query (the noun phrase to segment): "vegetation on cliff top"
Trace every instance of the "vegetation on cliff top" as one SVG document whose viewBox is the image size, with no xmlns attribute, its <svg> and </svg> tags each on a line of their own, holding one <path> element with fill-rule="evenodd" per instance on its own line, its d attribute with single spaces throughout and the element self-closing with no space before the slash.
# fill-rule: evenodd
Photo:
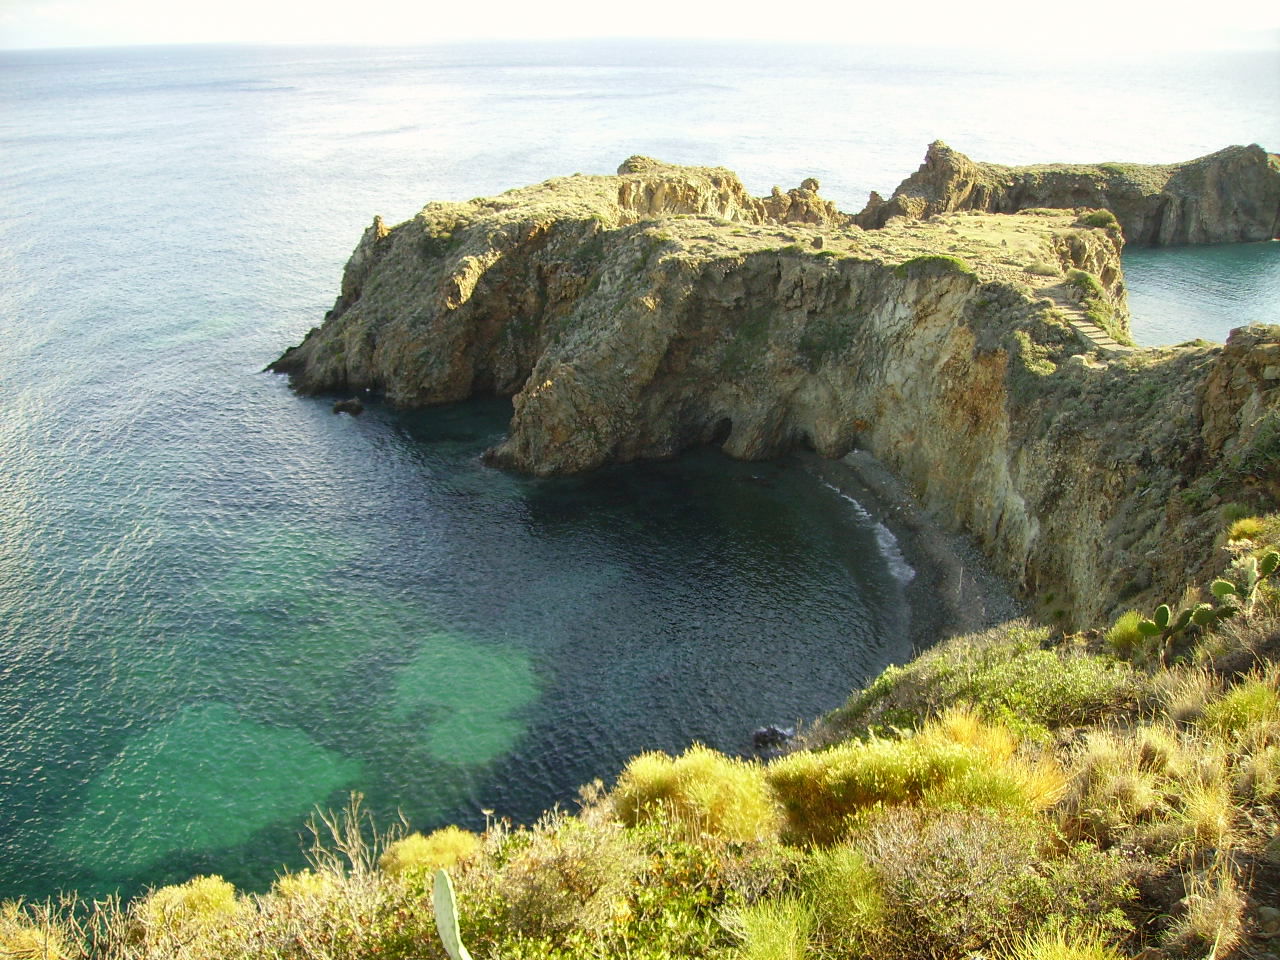
<svg viewBox="0 0 1280 960">
<path fill-rule="evenodd" d="M 495 819 L 480 836 L 449 827 L 429 835 L 375 832 L 355 799 L 349 809 L 315 820 L 309 869 L 282 875 L 266 894 L 240 894 L 217 876 L 159 889 L 133 902 L 7 903 L 0 910 L 0 956 L 22 958 L 444 958 L 432 910 L 431 873 L 446 867 L 456 885 L 463 940 L 477 959 L 718 957 L 748 960 L 993 957 L 1002 959 L 1243 956 L 1280 930 L 1274 904 L 1280 885 L 1280 554 L 1280 515 L 1232 518 L 1221 539 L 1222 577 L 1180 599 L 1177 608 L 1230 614 L 1180 617 L 1168 611 L 1133 611 L 1108 629 L 1064 636 L 1024 621 L 942 643 L 907 665 L 889 669 L 808 733 L 806 747 L 766 764 L 733 759 L 696 745 L 677 758 L 653 753 L 633 758 L 610 791 L 598 782 L 584 787 L 578 814 L 554 811 L 526 828 Z"/>
</svg>

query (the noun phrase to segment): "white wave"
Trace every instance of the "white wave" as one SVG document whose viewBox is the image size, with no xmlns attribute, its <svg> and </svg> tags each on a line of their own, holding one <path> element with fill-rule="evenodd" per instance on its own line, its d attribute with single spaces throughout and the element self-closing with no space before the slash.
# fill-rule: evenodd
<svg viewBox="0 0 1280 960">
<path fill-rule="evenodd" d="M 870 524 L 880 553 L 892 575 L 904 586 L 912 581 L 916 575 L 916 571 L 907 561 L 902 551 L 899 541 L 883 522 L 876 521 L 868 510 L 856 499 L 828 482 L 822 481 L 823 485 L 829 488 L 852 506 L 855 515 Z"/>
</svg>

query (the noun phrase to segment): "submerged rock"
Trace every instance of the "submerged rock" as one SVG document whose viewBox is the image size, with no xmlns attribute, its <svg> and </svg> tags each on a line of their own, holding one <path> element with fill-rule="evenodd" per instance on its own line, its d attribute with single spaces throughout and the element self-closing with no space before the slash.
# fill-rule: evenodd
<svg viewBox="0 0 1280 960">
<path fill-rule="evenodd" d="M 713 443 L 738 459 L 763 459 L 803 445 L 831 458 L 866 447 L 911 486 L 928 512 L 973 535 L 999 572 L 1064 623 L 1101 617 L 1121 599 L 1166 598 L 1217 533 L 1214 498 L 1261 501 L 1272 494 L 1278 378 L 1280 330 L 1260 327 L 1234 337 L 1227 348 L 1205 344 L 1161 351 L 1127 350 L 1128 318 L 1117 229 L 1091 226 L 1073 211 L 1000 215 L 952 212 L 923 222 L 899 217 L 864 231 L 819 196 L 817 181 L 758 200 L 726 169 L 670 166 L 633 156 L 616 176 L 574 176 L 462 204 L 431 204 L 406 224 L 369 227 L 347 266 L 340 296 L 323 324 L 274 363 L 303 392 L 378 390 L 395 404 L 421 407 L 489 393 L 513 397 L 508 438 L 488 454 L 492 463 L 537 474 L 563 474 Z"/>
</svg>

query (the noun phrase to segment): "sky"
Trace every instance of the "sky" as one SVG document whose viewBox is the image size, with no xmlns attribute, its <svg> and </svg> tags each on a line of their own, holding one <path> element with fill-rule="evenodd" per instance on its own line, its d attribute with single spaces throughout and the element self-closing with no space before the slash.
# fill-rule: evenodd
<svg viewBox="0 0 1280 960">
<path fill-rule="evenodd" d="M 1072 56 L 1072 50 L 1190 48 L 1280 48 L 1280 5 L 1271 0 L 1166 0 L 1077 0 L 1065 5 L 1029 0 L 915 0 L 877 3 L 854 0 L 813 0 L 797 5 L 707 0 L 650 0 L 637 4 L 592 0 L 493 0 L 470 4 L 422 0 L 15 0 L 0 0 L 0 49 L 200 42 L 414 44 L 494 39 L 521 40 L 598 37 L 684 38 L 866 44 L 1031 46 L 1059 56 Z"/>
</svg>

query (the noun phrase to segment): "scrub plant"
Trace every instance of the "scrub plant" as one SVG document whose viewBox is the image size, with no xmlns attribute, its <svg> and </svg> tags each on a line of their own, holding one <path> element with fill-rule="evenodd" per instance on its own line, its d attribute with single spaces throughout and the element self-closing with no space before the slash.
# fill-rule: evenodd
<svg viewBox="0 0 1280 960">
<path fill-rule="evenodd" d="M 765 900 L 731 909 L 722 916 L 723 925 L 742 945 L 734 955 L 739 960 L 805 960 L 810 956 L 809 943 L 813 922 L 812 910 L 807 903 L 793 898 Z"/>
<path fill-rule="evenodd" d="M 776 836 L 779 825 L 778 811 L 759 765 L 728 757 L 696 743 L 683 754 L 674 758 L 659 752 L 640 754 L 628 763 L 611 794 L 613 809 L 625 824 L 634 825 L 658 816 L 669 816 L 681 824 L 693 835 L 707 833 L 730 840 L 748 841 Z"/>
<path fill-rule="evenodd" d="M 388 875 L 414 879 L 443 868 L 451 868 L 461 860 L 465 860 L 475 855 L 483 843 L 478 835 L 451 825 L 425 836 L 420 833 L 414 832 L 391 842 L 378 860 L 378 868 Z"/>
</svg>

